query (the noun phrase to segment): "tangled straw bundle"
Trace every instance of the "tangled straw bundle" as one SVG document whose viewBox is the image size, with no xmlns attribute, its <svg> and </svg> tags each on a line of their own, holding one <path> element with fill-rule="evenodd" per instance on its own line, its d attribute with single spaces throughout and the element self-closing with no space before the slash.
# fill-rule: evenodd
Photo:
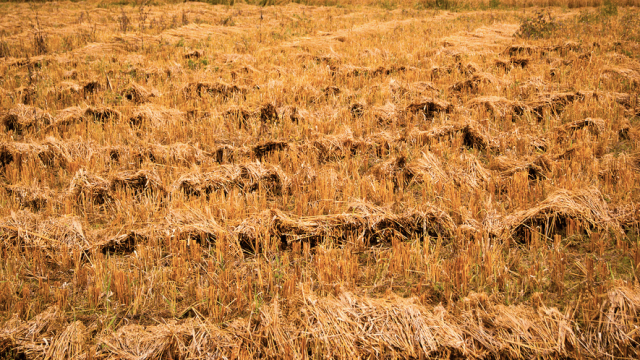
<svg viewBox="0 0 640 360">
<path fill-rule="evenodd" d="M 70 250 L 86 249 L 88 242 L 78 217 L 68 216 L 57 218 L 46 218 L 45 216 L 34 214 L 28 211 L 20 211 L 4 218 L 0 219 L 0 228 L 2 231 L 0 238 L 0 246 L 7 248 L 14 246 L 24 249 L 37 247 L 46 250 L 51 260 L 57 263 L 56 252 L 62 251 L 63 246 Z"/>
<path fill-rule="evenodd" d="M 7 131 L 13 131 L 18 134 L 33 128 L 37 131 L 44 128 L 53 122 L 53 118 L 50 114 L 39 108 L 21 104 L 17 104 L 16 106 L 3 113 L 0 113 L 0 121 L 4 126 Z"/>
<path fill-rule="evenodd" d="M 69 196 L 79 203 L 85 201 L 99 205 L 102 205 L 108 202 L 112 199 L 110 192 L 110 182 L 98 176 L 88 173 L 85 169 L 80 169 L 73 178 L 69 186 L 68 192 Z"/>
<path fill-rule="evenodd" d="M 256 191 L 260 189 L 264 190 L 267 194 L 276 195 L 280 195 L 285 193 L 289 190 L 291 182 L 288 176 L 277 166 L 265 165 L 257 162 L 240 165 L 222 165 L 209 172 L 186 174 L 181 177 L 174 183 L 173 188 L 180 191 L 189 196 L 196 196 L 207 195 L 219 191 L 228 193 L 234 188 L 247 193 Z"/>
<path fill-rule="evenodd" d="M 307 242 L 314 246 L 324 239 L 333 239 L 342 243 L 356 240 L 365 242 L 372 245 L 388 241 L 394 237 L 404 239 L 420 236 L 427 236 L 448 238 L 452 236 L 455 230 L 456 226 L 452 219 L 446 213 L 434 206 L 425 205 L 423 209 L 409 210 L 399 214 L 393 213 L 386 209 L 362 202 L 351 203 L 346 213 L 318 216 L 294 217 L 281 211 L 273 210 L 268 210 L 255 217 L 244 221 L 234 229 L 242 246 L 249 249 L 255 243 L 257 238 L 266 235 L 280 240 L 285 248 L 298 241 Z"/>
<path fill-rule="evenodd" d="M 166 191 L 163 186 L 160 178 L 156 171 L 142 170 L 136 171 L 126 171 L 115 174 L 110 179 L 110 187 L 112 192 L 118 189 L 129 189 L 139 195 L 146 192 L 148 193 L 152 192 L 160 195 L 161 196 L 166 194 Z"/>
<path fill-rule="evenodd" d="M 308 291 L 291 300 L 276 300 L 260 308 L 254 321 L 241 319 L 219 326 L 200 318 L 173 321 L 150 326 L 124 325 L 98 339 L 98 356 L 159 359 L 168 357 L 194 359 L 210 354 L 231 357 L 242 353 L 248 356 L 280 356 L 287 354 L 293 358 L 316 356 L 344 359 L 359 359 L 384 356 L 428 357 L 457 356 L 476 359 L 498 356 L 509 358 L 539 357 L 543 359 L 593 357 L 607 353 L 621 354 L 619 346 L 625 343 L 638 343 L 639 337 L 633 329 L 637 324 L 637 309 L 640 304 L 637 288 L 619 287 L 610 291 L 600 313 L 601 320 L 583 328 L 568 316 L 534 301 L 530 304 L 512 305 L 497 305 L 484 293 L 472 293 L 462 300 L 462 306 L 454 312 L 442 306 L 425 307 L 415 297 L 405 298 L 394 297 L 372 298 L 343 292 L 336 297 L 320 297 Z M 86 330 L 81 322 L 61 323 L 58 308 L 51 308 L 27 323 L 13 318 L 0 333 L 0 345 L 15 348 L 31 356 L 60 354 L 64 350 L 82 356 L 92 350 L 81 346 L 79 340 L 86 336 Z M 638 355 L 633 347 L 630 355 Z M 43 336 L 53 340 L 45 342 Z"/>
<path fill-rule="evenodd" d="M 599 190 L 595 188 L 590 188 L 574 191 L 561 189 L 554 192 L 538 205 L 529 209 L 514 213 L 514 222 L 510 225 L 512 234 L 519 237 L 525 229 L 534 229 L 541 226 L 540 232 L 546 236 L 561 230 L 566 225 L 568 219 L 573 219 L 581 222 L 586 230 L 593 229 L 611 230 L 617 233 L 622 233 L 621 225 L 610 216 L 610 211 Z"/>
<path fill-rule="evenodd" d="M 122 90 L 121 95 L 125 98 L 137 104 L 146 103 L 152 98 L 156 98 L 162 96 L 156 89 L 149 90 L 143 86 L 136 83 L 130 83 L 126 88 Z"/>
</svg>

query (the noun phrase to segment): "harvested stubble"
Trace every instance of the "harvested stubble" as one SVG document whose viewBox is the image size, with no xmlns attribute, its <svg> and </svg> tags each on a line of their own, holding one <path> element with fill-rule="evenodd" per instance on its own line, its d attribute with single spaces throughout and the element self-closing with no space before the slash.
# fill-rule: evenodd
<svg viewBox="0 0 640 360">
<path fill-rule="evenodd" d="M 608 103 L 606 102 L 616 103 L 623 106 L 626 110 L 633 110 L 634 104 L 638 104 L 638 95 L 628 93 L 624 93 L 608 91 L 578 91 L 577 94 L 580 98 L 587 100 L 592 100 L 596 101 L 600 103 Z"/>
<path fill-rule="evenodd" d="M 112 199 L 110 182 L 103 178 L 89 173 L 85 169 L 80 169 L 74 176 L 69 186 L 68 195 L 78 203 L 86 202 L 90 203 L 94 203 L 98 205 L 102 205 L 108 202 Z"/>
<path fill-rule="evenodd" d="M 135 127 L 140 127 L 145 126 L 152 128 L 160 129 L 177 123 L 186 119 L 186 113 L 175 109 L 166 108 L 155 104 L 146 104 L 135 108 L 132 115 L 129 120 L 130 124 Z"/>
<path fill-rule="evenodd" d="M 463 130 L 465 126 L 458 124 L 452 125 L 446 125 L 435 127 L 427 131 L 421 131 L 415 128 L 409 133 L 404 136 L 403 139 L 409 142 L 416 142 L 420 144 L 430 144 L 439 141 L 443 139 L 450 138 L 455 135 L 459 133 Z"/>
<path fill-rule="evenodd" d="M 461 131 L 463 138 L 463 144 L 470 149 L 475 148 L 481 150 L 497 150 L 499 147 L 495 140 L 484 131 L 475 123 L 467 123 Z"/>
<path fill-rule="evenodd" d="M 88 107 L 84 113 L 86 117 L 91 118 L 99 122 L 104 122 L 111 119 L 118 120 L 122 118 L 122 114 L 118 111 L 114 109 L 107 107 Z"/>
<path fill-rule="evenodd" d="M 527 103 L 527 105 L 531 110 L 532 113 L 540 119 L 544 117 L 545 110 L 557 113 L 562 112 L 566 106 L 576 101 L 583 100 L 585 99 L 585 95 L 579 92 L 575 93 L 571 92 L 565 93 L 547 93 L 539 94 L 537 98 Z"/>
<path fill-rule="evenodd" d="M 438 91 L 437 87 L 433 83 L 429 82 L 422 81 L 403 84 L 393 79 L 389 80 L 389 86 L 390 90 L 396 101 L 401 100 L 405 98 L 419 98 L 433 96 L 434 92 Z"/>
<path fill-rule="evenodd" d="M 213 160 L 212 155 L 196 146 L 182 143 L 175 143 L 170 145 L 150 144 L 144 144 L 139 147 L 131 147 L 133 150 L 132 157 L 140 161 L 146 160 L 147 159 L 152 162 L 162 164 L 181 164 L 185 166 L 204 164 Z"/>
<path fill-rule="evenodd" d="M 460 187 L 475 189 L 481 188 L 486 185 L 491 177 L 490 173 L 484 166 L 477 157 L 472 154 L 463 154 L 453 162 L 453 164 L 448 164 L 450 176 L 455 184 Z"/>
<path fill-rule="evenodd" d="M 498 86 L 502 84 L 502 81 L 498 79 L 494 76 L 490 74 L 486 73 L 475 73 L 471 78 L 461 81 L 451 86 L 449 90 L 458 92 L 462 91 L 466 91 L 474 93 L 478 91 L 480 85 L 494 85 Z"/>
<path fill-rule="evenodd" d="M 93 146 L 87 149 L 88 155 L 97 158 L 101 158 L 106 162 L 113 161 L 119 163 L 130 163 L 141 164 L 147 161 L 157 164 L 167 165 L 172 164 L 176 164 L 184 166 L 199 165 L 211 163 L 218 161 L 215 152 L 211 154 L 195 145 L 180 143 L 165 145 L 149 143 L 140 143 L 136 144 L 100 147 L 101 146 Z"/>
<path fill-rule="evenodd" d="M 285 149 L 289 146 L 289 143 L 284 141 L 268 141 L 252 146 L 252 150 L 257 158 L 260 159 L 264 158 L 267 155 L 273 152 L 278 151 Z"/>
<path fill-rule="evenodd" d="M 45 111 L 36 107 L 21 104 L 17 104 L 16 106 L 4 113 L 0 113 L 1 121 L 7 131 L 12 131 L 18 134 L 31 129 L 35 129 L 37 131 L 49 125 L 54 121 L 51 115 Z"/>
<path fill-rule="evenodd" d="M 570 219 L 580 224 L 583 231 L 611 231 L 617 234 L 622 234 L 622 227 L 612 216 L 607 204 L 599 190 L 595 188 L 588 188 L 575 191 L 560 189 L 551 194 L 543 201 L 532 208 L 514 213 L 507 227 L 511 230 L 509 235 L 523 241 L 525 231 L 541 233 L 548 239 L 553 235 L 566 233 Z"/>
<path fill-rule="evenodd" d="M 421 182 L 425 182 L 434 184 L 448 182 L 449 176 L 438 158 L 432 153 L 423 153 L 422 157 L 410 163 L 407 167 L 408 172 L 412 178 L 412 181 Z"/>
<path fill-rule="evenodd" d="M 18 102 L 22 102 L 24 104 L 32 104 L 36 95 L 36 91 L 34 87 L 30 86 L 22 86 L 17 88 L 13 91 L 13 92 L 11 96 L 18 99 Z"/>
<path fill-rule="evenodd" d="M 55 167 L 57 166 L 66 168 L 73 160 L 88 156 L 90 153 L 86 143 L 80 142 L 63 142 L 51 137 L 47 137 L 41 145 L 43 147 L 38 151 L 37 155 L 44 165 L 48 167 Z"/>
<path fill-rule="evenodd" d="M 83 228 L 78 218 L 70 216 L 55 218 L 48 218 L 42 215 L 34 214 L 26 210 L 22 210 L 0 220 L 0 246 L 5 249 L 16 247 L 24 251 L 34 249 L 40 249 L 45 251 L 49 260 L 55 263 L 60 263 L 60 256 L 57 256 L 59 252 L 66 250 L 71 252 L 88 248 L 89 244 L 83 230 Z"/>
<path fill-rule="evenodd" d="M 608 181 L 614 184 L 617 184 L 632 176 L 632 172 L 636 172 L 640 171 L 640 162 L 638 162 L 638 156 L 631 155 L 622 153 L 615 157 L 613 154 L 608 154 L 599 159 L 598 164 L 599 166 L 598 177 L 606 182 Z"/>
<path fill-rule="evenodd" d="M 5 191 L 11 196 L 17 199 L 21 207 L 28 208 L 34 211 L 38 211 L 44 208 L 54 200 L 55 196 L 51 190 L 47 187 L 37 187 L 39 186 L 26 187 L 18 185 L 9 185 L 4 187 Z"/>
<path fill-rule="evenodd" d="M 338 135 L 319 136 L 307 143 L 301 144 L 296 147 L 298 151 L 305 153 L 311 152 L 317 154 L 318 161 L 321 163 L 328 161 L 333 161 L 341 159 L 345 157 L 349 154 L 364 153 L 370 152 L 375 153 L 388 149 L 389 144 L 393 142 L 386 133 L 379 134 L 375 134 L 367 138 L 357 138 L 353 136 L 353 132 L 349 129 Z"/>
<path fill-rule="evenodd" d="M 71 181 L 66 195 L 80 204 L 85 201 L 99 205 L 103 205 L 112 200 L 115 194 L 119 191 L 128 190 L 133 192 L 136 196 L 147 195 L 155 195 L 159 198 L 164 198 L 168 193 L 165 189 L 159 176 L 156 171 L 151 170 L 125 171 L 117 173 L 111 176 L 109 180 L 103 178 L 89 173 L 85 170 L 81 168 L 75 175 Z"/>
<path fill-rule="evenodd" d="M 427 205 L 418 210 L 408 210 L 400 214 L 396 214 L 387 209 L 362 202 L 358 202 L 350 205 L 346 213 L 320 216 L 296 217 L 277 210 L 267 210 L 251 219 L 246 220 L 234 229 L 242 248 L 257 251 L 254 244 L 260 243 L 259 238 L 266 236 L 279 240 L 282 247 L 287 248 L 296 242 L 308 242 L 312 248 L 325 239 L 333 239 L 342 243 L 353 241 L 359 241 L 365 244 L 373 245 L 386 242 L 393 238 L 405 239 L 423 236 L 450 238 L 454 233 L 456 226 L 450 216 L 435 206 Z"/>
<path fill-rule="evenodd" d="M 159 358 L 389 358 L 559 359 L 638 358 L 639 209 L 638 102 L 633 80 L 640 68 L 634 58 L 638 11 L 618 4 L 618 16 L 567 9 L 544 9 L 562 17 L 562 28 L 549 39 L 513 38 L 523 13 L 504 8 L 499 11 L 433 11 L 400 2 L 390 12 L 369 1 L 357 6 L 215 6 L 194 2 L 117 9 L 136 23 L 117 29 L 107 0 L 97 10 L 74 4 L 58 9 L 50 3 L 0 6 L 0 53 L 21 57 L 0 59 L 0 119 L 23 102 L 55 116 L 51 121 L 0 134 L 0 226 L 0 270 L 0 358 Z M 51 54 L 32 57 L 27 19 L 35 10 L 48 36 Z M 36 327 L 50 315 L 33 318 L 55 303 L 50 330 Z M 152 98 L 153 88 L 165 95 Z"/>
<path fill-rule="evenodd" d="M 547 174 L 550 174 L 553 168 L 553 161 L 544 155 L 540 155 L 531 161 L 518 159 L 505 156 L 499 156 L 492 159 L 490 164 L 489 169 L 494 170 L 499 172 L 499 176 L 506 178 L 513 176 L 516 172 L 526 171 L 530 180 L 542 180 L 547 178 Z"/>
<path fill-rule="evenodd" d="M 10 350 L 14 350 L 31 358 L 44 358 L 53 343 L 46 338 L 53 339 L 63 325 L 64 319 L 62 311 L 57 307 L 50 307 L 38 315 L 28 322 L 22 321 L 16 316 L 7 322 L 0 331 L 0 353 Z"/>
<path fill-rule="evenodd" d="M 377 106 L 372 108 L 371 112 L 373 116 L 376 120 L 378 124 L 385 125 L 393 124 L 399 120 L 404 120 L 400 111 L 398 111 L 396 105 L 392 101 L 382 106 Z M 354 109 L 351 109 L 352 115 Z"/>
<path fill-rule="evenodd" d="M 364 67 L 349 65 L 342 65 L 340 66 L 334 66 L 330 67 L 332 75 L 336 76 L 353 77 L 357 77 L 362 76 L 366 77 L 369 76 L 371 77 L 383 75 L 389 75 L 393 73 L 403 72 L 411 70 L 404 66 L 392 66 L 387 68 L 383 66 L 375 67 Z M 416 69 L 411 69 L 412 70 L 418 70 Z"/>
<path fill-rule="evenodd" d="M 96 347 L 82 346 L 79 340 L 87 336 L 87 329 L 79 322 L 65 323 L 62 312 L 56 307 L 50 308 L 29 322 L 13 318 L 0 332 L 0 350 L 15 349 L 30 357 L 43 357 L 65 350 L 83 357 L 88 356 L 103 358 L 165 358 L 198 359 L 211 354 L 227 357 L 269 357 L 358 359 L 386 357 L 489 358 L 592 358 L 606 355 L 625 356 L 621 348 L 626 343 L 627 357 L 640 356 L 635 345 L 640 337 L 634 329 L 638 326 L 637 312 L 640 307 L 640 289 L 621 286 L 610 290 L 598 314 L 600 320 L 581 326 L 571 316 L 539 303 L 539 292 L 529 304 L 507 306 L 494 303 L 485 293 L 472 293 L 461 301 L 462 305 L 456 309 L 448 309 L 441 305 L 431 307 L 422 305 L 418 298 L 387 297 L 376 299 L 345 292 L 336 297 L 322 297 L 304 291 L 292 299 L 276 300 L 263 306 L 253 318 L 245 318 L 221 325 L 216 325 L 200 317 L 148 326 L 132 324 L 122 326 L 112 333 L 100 335 Z"/>
<path fill-rule="evenodd" d="M 238 128 L 247 127 L 249 123 L 249 119 L 252 117 L 253 113 L 250 111 L 240 107 L 235 106 L 226 110 L 222 115 L 224 119 L 238 123 Z"/>
<path fill-rule="evenodd" d="M 483 108 L 492 112 L 496 117 L 504 117 L 511 114 L 516 115 L 523 115 L 527 109 L 527 106 L 517 101 L 512 101 L 502 97 L 494 96 L 490 96 L 486 97 L 478 97 L 471 100 L 466 104 L 468 107 Z"/>
<path fill-rule="evenodd" d="M 190 196 L 203 196 L 220 191 L 227 194 L 236 188 L 243 192 L 247 193 L 257 191 L 260 189 L 271 195 L 280 195 L 285 194 L 289 191 L 291 182 L 288 176 L 277 166 L 265 165 L 258 162 L 239 165 L 222 165 L 208 172 L 187 174 L 182 176 L 174 183 L 173 188 Z"/>
<path fill-rule="evenodd" d="M 247 128 L 250 124 L 249 119 L 254 118 L 258 119 L 263 123 L 272 123 L 280 121 L 281 117 L 277 108 L 271 103 L 265 103 L 257 109 L 252 111 L 241 107 L 235 106 L 228 109 L 222 114 L 223 118 L 239 123 L 238 124 L 239 129 L 243 127 Z M 289 115 L 292 120 L 294 119 L 296 110 L 294 108 Z M 280 113 L 285 113 L 287 109 L 282 109 Z"/>
<path fill-rule="evenodd" d="M 184 54 L 184 58 L 187 59 L 198 59 L 204 56 L 204 52 L 200 50 L 194 50 Z"/>
<path fill-rule="evenodd" d="M 448 102 L 441 100 L 430 98 L 426 98 L 419 102 L 408 105 L 405 110 L 407 114 L 418 114 L 423 115 L 425 119 L 429 119 L 433 118 L 436 114 L 441 113 L 451 113 L 454 108 L 452 104 Z"/>
<path fill-rule="evenodd" d="M 480 73 L 480 69 L 478 65 L 472 62 L 467 63 L 459 62 L 454 65 L 458 72 L 467 76 L 472 76 L 473 74 Z"/>
<path fill-rule="evenodd" d="M 412 168 L 407 167 L 408 164 L 405 156 L 397 156 L 372 167 L 369 172 L 380 180 L 392 179 L 396 187 L 404 185 L 412 180 L 414 176 L 414 173 Z"/>
<path fill-rule="evenodd" d="M 24 143 L 14 142 L 2 144 L 0 148 L 0 161 L 2 161 L 2 166 L 5 167 L 15 161 L 20 165 L 24 161 L 28 159 L 38 159 L 45 167 L 61 167 L 65 168 L 73 159 L 88 155 L 88 150 L 83 143 L 76 144 L 72 142 L 67 143 L 61 142 L 49 136 L 46 140 L 41 143 Z"/>
<path fill-rule="evenodd" d="M 640 73 L 635 70 L 627 68 L 611 67 L 605 67 L 602 71 L 602 77 L 608 79 L 623 79 L 627 81 L 632 85 L 636 87 L 640 85 Z"/>
<path fill-rule="evenodd" d="M 213 83 L 199 82 L 193 82 L 195 83 L 190 83 L 184 87 L 182 91 L 185 97 L 190 97 L 195 95 L 202 96 L 206 94 L 217 95 L 227 98 L 239 95 L 243 95 L 247 93 L 247 89 L 244 87 L 236 85 L 232 85 L 222 82 Z"/>
<path fill-rule="evenodd" d="M 94 159 L 101 159 L 107 161 L 116 161 L 123 154 L 122 147 L 103 147 L 98 145 L 92 141 L 84 141 L 80 138 L 61 140 L 52 137 L 48 137 L 42 141 L 22 143 L 20 142 L 12 142 L 0 144 L 0 157 L 2 166 L 6 166 L 16 161 L 22 162 L 31 159 L 38 160 L 44 167 L 51 168 L 68 168 L 72 163 L 85 162 L 89 162 Z M 126 152 L 138 153 L 135 151 L 140 151 L 137 146 L 133 147 Z M 169 149 L 176 147 L 180 148 L 183 144 L 174 144 L 166 147 Z M 162 160 L 162 152 L 158 152 L 158 158 Z M 144 145 L 139 147 L 147 149 Z M 164 149 L 164 147 L 157 145 L 159 147 Z"/>
<path fill-rule="evenodd" d="M 522 44 L 520 45 L 512 45 L 506 48 L 503 52 L 505 54 L 512 56 L 523 54 L 533 55 L 537 53 L 539 53 L 543 50 L 536 46 L 530 45 Z"/>
<path fill-rule="evenodd" d="M 451 182 L 457 186 L 471 188 L 477 188 L 481 187 L 489 181 L 490 176 L 490 172 L 484 168 L 477 158 L 471 155 L 463 155 L 458 158 L 448 160 L 446 168 L 437 157 L 432 153 L 423 153 L 422 157 L 407 164 L 406 158 L 402 156 L 390 159 L 382 163 L 371 168 L 370 172 L 377 178 L 381 180 L 387 180 L 391 179 L 397 187 L 412 183 L 424 184 L 423 183 L 442 185 Z"/>
<path fill-rule="evenodd" d="M 508 60 L 500 59 L 495 59 L 494 63 L 495 63 L 496 67 L 502 68 L 507 71 L 509 71 L 516 67 L 524 68 L 529 65 L 532 60 L 528 58 L 516 57 L 512 57 Z"/>
<path fill-rule="evenodd" d="M 85 84 L 82 88 L 85 96 L 96 93 L 97 92 L 103 89 L 103 86 L 97 81 L 90 81 L 86 83 Z"/>
<path fill-rule="evenodd" d="M 52 91 L 59 100 L 63 100 L 66 98 L 80 94 L 84 90 L 81 86 L 75 83 L 71 82 L 62 82 L 57 85 L 53 91 Z"/>
<path fill-rule="evenodd" d="M 115 174 L 110 179 L 110 185 L 111 191 L 115 191 L 119 189 L 130 189 L 137 195 L 154 193 L 159 196 L 163 196 L 167 193 L 157 172 L 152 170 L 140 170 L 136 171 L 126 171 Z"/>
<path fill-rule="evenodd" d="M 141 227 L 132 225 L 133 230 L 121 231 L 115 235 L 107 231 L 95 235 L 95 240 L 92 240 L 90 250 L 96 250 L 105 254 L 130 254 L 134 252 L 138 244 L 145 245 L 162 242 L 171 241 L 175 243 L 184 242 L 188 247 L 195 243 L 206 248 L 215 244 L 217 240 L 231 238 L 230 234 L 213 219 L 203 214 L 191 211 L 181 213 L 173 212 L 166 217 L 161 224 L 153 224 Z M 240 252 L 238 245 L 234 248 L 234 242 L 231 241 L 227 243 L 231 251 Z"/>
<path fill-rule="evenodd" d="M 6 166 L 12 163 L 18 158 L 21 163 L 23 154 L 31 153 L 32 147 L 28 144 L 12 142 L 10 143 L 3 143 L 0 147 L 0 163 L 4 171 Z"/>
<path fill-rule="evenodd" d="M 578 120 L 563 125 L 555 129 L 558 137 L 563 137 L 569 135 L 575 131 L 585 128 L 585 127 L 589 129 L 591 133 L 595 135 L 599 135 L 604 132 L 605 128 L 605 120 L 596 118 L 587 118 L 582 120 Z"/>
<path fill-rule="evenodd" d="M 116 121 L 122 119 L 122 114 L 117 110 L 107 107 L 90 107 L 84 108 L 74 107 L 67 108 L 59 112 L 55 117 L 51 127 L 62 128 L 85 121 L 92 120 L 98 122 L 103 123 L 109 120 L 113 120 Z"/>
<path fill-rule="evenodd" d="M 130 83 L 126 88 L 122 90 L 121 95 L 128 100 L 138 104 L 144 103 L 150 101 L 151 98 L 156 98 L 162 96 L 156 89 L 149 90 L 141 85 L 134 83 Z"/>
</svg>

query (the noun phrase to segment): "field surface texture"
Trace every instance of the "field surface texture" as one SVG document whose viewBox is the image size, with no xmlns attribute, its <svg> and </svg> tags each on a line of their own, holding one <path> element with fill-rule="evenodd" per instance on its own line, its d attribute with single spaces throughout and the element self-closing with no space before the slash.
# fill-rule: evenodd
<svg viewBox="0 0 640 360">
<path fill-rule="evenodd" d="M 640 98 L 640 11 L 635 1 L 470 2 L 440 0 L 283 3 L 81 2 L 0 3 L 0 359 L 640 359 Z"/>
</svg>

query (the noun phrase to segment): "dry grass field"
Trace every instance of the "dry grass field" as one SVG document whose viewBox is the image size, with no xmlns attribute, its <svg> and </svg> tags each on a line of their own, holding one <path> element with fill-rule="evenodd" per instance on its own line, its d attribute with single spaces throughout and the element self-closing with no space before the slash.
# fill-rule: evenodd
<svg viewBox="0 0 640 360">
<path fill-rule="evenodd" d="M 320 1 L 303 4 L 262 1 L 261 5 L 104 1 L 0 4 L 0 359 L 451 359 L 636 359 L 640 357 L 640 13 L 639 2 L 561 1 Z"/>
</svg>

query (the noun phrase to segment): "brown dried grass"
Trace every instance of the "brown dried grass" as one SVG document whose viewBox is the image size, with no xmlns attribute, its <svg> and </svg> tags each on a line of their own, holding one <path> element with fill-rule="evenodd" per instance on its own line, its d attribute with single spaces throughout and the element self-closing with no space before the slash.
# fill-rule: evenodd
<svg viewBox="0 0 640 360">
<path fill-rule="evenodd" d="M 36 107 L 21 104 L 17 104 L 16 106 L 3 113 L 0 113 L 1 122 L 7 131 L 12 131 L 18 134 L 32 129 L 35 131 L 39 131 L 52 123 L 53 119 L 50 114 Z"/>
<path fill-rule="evenodd" d="M 227 194 L 235 188 L 246 193 L 262 190 L 271 195 L 281 195 L 287 193 L 289 190 L 291 182 L 289 178 L 278 166 L 264 165 L 258 162 L 239 165 L 222 165 L 209 172 L 185 174 L 174 183 L 173 188 L 180 191 L 189 196 L 205 196 L 220 191 Z"/>
<path fill-rule="evenodd" d="M 569 219 L 581 223 L 584 230 L 588 231 L 597 230 L 612 231 L 618 234 L 622 233 L 621 225 L 612 216 L 607 204 L 599 190 L 595 188 L 590 188 L 573 191 L 562 189 L 557 190 L 551 194 L 543 201 L 534 207 L 514 213 L 510 226 L 512 236 L 521 237 L 526 229 L 539 232 L 548 238 L 552 235 L 565 232 Z"/>
</svg>

